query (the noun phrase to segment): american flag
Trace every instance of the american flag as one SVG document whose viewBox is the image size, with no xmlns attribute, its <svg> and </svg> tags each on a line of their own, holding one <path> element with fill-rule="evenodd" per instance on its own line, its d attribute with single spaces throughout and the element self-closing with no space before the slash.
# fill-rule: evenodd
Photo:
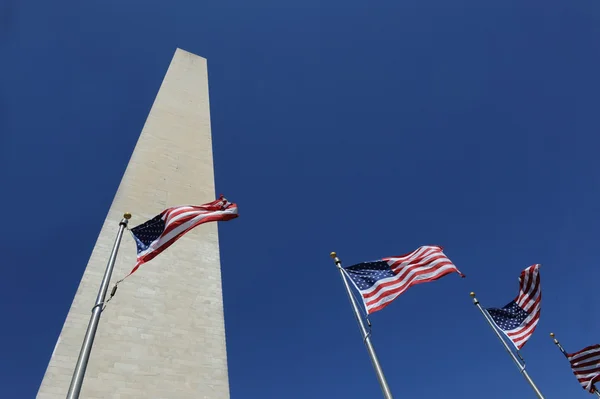
<svg viewBox="0 0 600 399">
<path fill-rule="evenodd" d="M 495 323 L 513 343 L 517 349 L 521 349 L 532 335 L 539 321 L 541 308 L 541 295 L 540 276 L 539 272 L 540 264 L 535 264 L 522 271 L 519 278 L 520 290 L 516 299 L 512 301 L 502 308 L 488 308 L 487 311 Z"/>
<path fill-rule="evenodd" d="M 228 202 L 222 195 L 218 200 L 198 206 L 180 206 L 168 208 L 152 219 L 130 230 L 137 244 L 137 263 L 130 273 L 134 273 L 140 265 L 151 260 L 165 250 L 186 233 L 198 225 L 209 222 L 226 221 L 238 217 L 238 209 L 236 204 Z"/>
<path fill-rule="evenodd" d="M 349 276 L 360 293 L 363 299 L 367 313 L 370 314 L 382 309 L 413 285 L 434 281 L 448 274 L 455 272 L 464 278 L 464 276 L 446 256 L 442 251 L 442 246 L 423 246 L 412 252 L 401 256 L 385 258 L 381 260 L 370 262 L 365 262 L 344 268 L 345 272 Z"/>
<path fill-rule="evenodd" d="M 600 380 L 600 345 L 593 345 L 585 348 L 578 352 L 572 354 L 568 354 L 567 356 L 572 368 L 574 374 L 584 389 L 591 393 L 595 392 L 594 384 Z"/>
</svg>

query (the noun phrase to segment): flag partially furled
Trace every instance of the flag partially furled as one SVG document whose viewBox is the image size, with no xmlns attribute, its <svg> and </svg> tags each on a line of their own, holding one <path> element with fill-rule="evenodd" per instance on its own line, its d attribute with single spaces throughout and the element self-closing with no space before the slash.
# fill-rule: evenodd
<svg viewBox="0 0 600 399">
<path fill-rule="evenodd" d="M 385 258 L 381 260 L 361 263 L 343 268 L 361 294 L 367 313 L 370 314 L 382 309 L 413 285 L 434 281 L 450 273 L 457 272 L 461 277 L 465 277 L 446 256 L 442 251 L 442 247 L 436 246 L 423 246 L 412 252 L 401 256 Z"/>
<path fill-rule="evenodd" d="M 568 354 L 567 356 L 572 368 L 574 374 L 584 389 L 591 393 L 596 391 L 594 384 L 600 381 L 600 345 L 593 345 L 585 348 L 578 352 L 572 354 Z"/>
<path fill-rule="evenodd" d="M 186 233 L 198 225 L 209 222 L 226 221 L 238 217 L 238 209 L 236 203 L 230 203 L 223 196 L 212 202 L 198 206 L 181 206 L 168 208 L 152 219 L 130 230 L 137 244 L 137 263 L 130 273 L 134 273 L 141 264 L 149 261 L 161 253 Z"/>
<path fill-rule="evenodd" d="M 517 349 L 521 349 L 532 335 L 539 321 L 541 308 L 541 290 L 539 269 L 541 265 L 535 264 L 522 271 L 519 278 L 520 290 L 516 299 L 512 301 L 501 309 L 497 308 L 490 308 L 486 309 L 488 313 L 496 324 L 514 344 Z"/>
</svg>

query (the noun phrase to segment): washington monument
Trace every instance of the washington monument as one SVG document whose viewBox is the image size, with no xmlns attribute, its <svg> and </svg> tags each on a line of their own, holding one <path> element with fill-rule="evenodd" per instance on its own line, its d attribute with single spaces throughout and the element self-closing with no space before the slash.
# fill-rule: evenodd
<svg viewBox="0 0 600 399">
<path fill-rule="evenodd" d="M 92 399 L 125 398 L 172 399 L 229 398 L 229 391 L 217 223 L 207 223 L 186 234 L 170 248 L 147 264 L 120 285 L 117 293 L 102 313 L 82 388 L 81 398 Z M 187 204 L 200 204 L 215 200 L 215 194 L 207 71 L 207 60 L 177 48 L 106 217 L 57 342 L 37 395 L 38 399 L 62 399 L 66 396 L 99 287 L 124 213 L 132 212 L 129 228 L 150 219 L 168 207 Z M 111 285 L 130 271 L 136 261 L 136 247 L 130 234 L 125 231 L 116 262 Z"/>
</svg>

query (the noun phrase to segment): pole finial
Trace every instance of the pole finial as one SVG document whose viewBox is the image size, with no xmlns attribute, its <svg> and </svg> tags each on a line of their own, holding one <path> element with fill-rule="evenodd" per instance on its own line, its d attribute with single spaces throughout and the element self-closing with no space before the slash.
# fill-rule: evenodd
<svg viewBox="0 0 600 399">
<path fill-rule="evenodd" d="M 470 292 L 470 294 L 469 295 L 473 298 L 475 298 L 475 292 Z"/>
<path fill-rule="evenodd" d="M 555 336 L 555 334 L 554 333 L 550 333 L 550 337 L 554 338 Z"/>
<path fill-rule="evenodd" d="M 125 212 L 123 216 L 124 218 L 128 220 L 132 217 L 131 213 L 127 212 Z"/>
<path fill-rule="evenodd" d="M 330 255 L 331 258 L 335 259 L 337 257 L 337 253 L 335 252 L 331 252 Z"/>
</svg>

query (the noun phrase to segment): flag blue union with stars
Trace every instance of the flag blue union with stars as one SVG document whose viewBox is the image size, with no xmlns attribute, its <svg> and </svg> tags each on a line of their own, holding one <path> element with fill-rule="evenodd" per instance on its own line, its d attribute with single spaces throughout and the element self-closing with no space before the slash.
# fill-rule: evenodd
<svg viewBox="0 0 600 399">
<path fill-rule="evenodd" d="M 159 238 L 164 231 L 166 226 L 165 219 L 164 221 L 161 213 L 152 219 L 130 230 L 131 231 L 136 243 L 138 254 L 148 249 L 151 243 Z"/>
<path fill-rule="evenodd" d="M 347 272 L 351 272 L 352 279 L 360 290 L 366 290 L 372 287 L 377 281 L 387 278 L 396 276 L 386 261 L 381 260 L 381 261 L 364 262 L 346 268 Z"/>
<path fill-rule="evenodd" d="M 520 326 L 527 318 L 530 315 L 522 309 L 515 301 L 512 301 L 501 309 L 496 308 L 492 308 L 488 309 L 488 312 L 493 319 L 500 328 L 505 331 L 512 330 Z"/>
</svg>

